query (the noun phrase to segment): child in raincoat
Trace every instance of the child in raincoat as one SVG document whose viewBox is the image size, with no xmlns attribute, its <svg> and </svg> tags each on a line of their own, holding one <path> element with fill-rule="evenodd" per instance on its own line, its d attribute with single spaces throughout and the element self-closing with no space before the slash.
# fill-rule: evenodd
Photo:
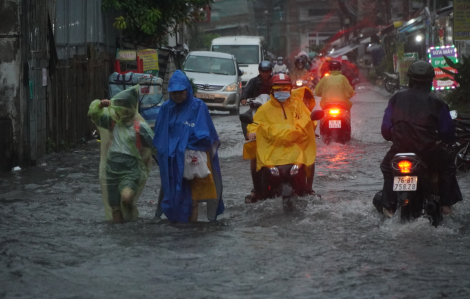
<svg viewBox="0 0 470 299">
<path fill-rule="evenodd" d="M 116 223 L 133 220 L 138 217 L 138 211 L 135 204 L 145 185 L 150 169 L 153 146 L 153 132 L 137 111 L 139 84 L 119 93 L 110 100 L 96 100 L 91 103 L 88 114 L 91 119 L 97 126 L 100 132 L 101 143 L 100 178 L 106 220 L 112 220 Z"/>
</svg>

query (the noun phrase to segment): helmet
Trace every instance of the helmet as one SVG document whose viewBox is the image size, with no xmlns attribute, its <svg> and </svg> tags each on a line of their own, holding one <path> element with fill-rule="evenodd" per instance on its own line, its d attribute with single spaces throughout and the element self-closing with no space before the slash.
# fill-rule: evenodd
<svg viewBox="0 0 470 299">
<path fill-rule="evenodd" d="M 272 71 L 273 67 L 271 63 L 272 62 L 266 61 L 261 61 L 259 64 L 258 70 L 261 71 L 265 72 L 270 71 Z"/>
<path fill-rule="evenodd" d="M 432 81 L 435 76 L 435 72 L 434 69 L 431 64 L 425 61 L 419 60 L 420 61 L 413 62 L 410 66 L 407 74 L 410 79 L 416 81 Z"/>
<path fill-rule="evenodd" d="M 304 68 L 306 63 L 304 59 L 301 57 L 300 57 L 296 59 L 295 62 L 295 66 L 298 68 L 302 69 Z"/>
<path fill-rule="evenodd" d="M 341 69 L 341 63 L 338 61 L 329 61 L 329 70 L 332 71 L 340 71 Z"/>
<path fill-rule="evenodd" d="M 285 74 L 281 73 L 273 76 L 270 80 L 270 85 L 271 87 L 274 85 L 291 85 L 291 80 L 289 76 Z"/>
<path fill-rule="evenodd" d="M 348 57 L 345 55 L 344 54 L 341 58 L 341 60 L 348 61 Z"/>
</svg>

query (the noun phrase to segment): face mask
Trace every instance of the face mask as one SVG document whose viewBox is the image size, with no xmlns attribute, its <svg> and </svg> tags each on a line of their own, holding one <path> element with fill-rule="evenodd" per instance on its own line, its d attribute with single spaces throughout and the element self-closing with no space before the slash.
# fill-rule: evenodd
<svg viewBox="0 0 470 299">
<path fill-rule="evenodd" d="M 275 98 L 280 102 L 284 102 L 289 98 L 291 94 L 290 91 L 277 91 L 273 93 L 274 98 Z"/>
</svg>

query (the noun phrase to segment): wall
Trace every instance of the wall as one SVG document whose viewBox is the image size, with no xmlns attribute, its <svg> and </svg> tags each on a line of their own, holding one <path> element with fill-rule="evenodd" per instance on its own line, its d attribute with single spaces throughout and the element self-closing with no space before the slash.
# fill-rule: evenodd
<svg viewBox="0 0 470 299">
<path fill-rule="evenodd" d="M 19 5 L 18 0 L 5 0 L 0 3 L 0 100 L 0 119 L 3 119 L 0 137 L 0 165 L 4 168 L 13 160 L 12 154 L 14 148 L 18 149 L 21 146 L 19 138 L 21 130 L 21 123 L 19 99 L 20 97 L 20 71 L 21 61 L 19 53 L 19 32 L 17 31 L 19 20 Z M 3 132 L 7 130 L 11 132 Z"/>
</svg>

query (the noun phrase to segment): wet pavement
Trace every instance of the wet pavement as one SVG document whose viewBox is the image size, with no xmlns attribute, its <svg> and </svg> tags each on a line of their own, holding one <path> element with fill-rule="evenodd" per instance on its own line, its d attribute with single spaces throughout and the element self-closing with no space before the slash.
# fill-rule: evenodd
<svg viewBox="0 0 470 299">
<path fill-rule="evenodd" d="M 465 200 L 456 205 L 453 216 L 445 219 L 441 226 L 434 229 L 426 218 L 403 224 L 396 218 L 384 220 L 370 203 L 374 195 L 381 188 L 382 180 L 379 164 L 390 145 L 380 136 L 380 123 L 389 95 L 371 86 L 359 86 L 352 110 L 353 140 L 347 145 L 318 143 L 315 189 L 322 199 L 312 196 L 297 199 L 294 211 L 287 213 L 283 211 L 280 198 L 249 205 L 244 204 L 244 197 L 252 187 L 248 162 L 241 159 L 243 140 L 238 117 L 213 113 L 213 117 L 222 143 L 220 152 L 226 210 L 216 223 L 207 222 L 203 207 L 197 224 L 171 224 L 165 219 L 154 219 L 155 204 L 160 186 L 158 167 L 154 166 L 139 202 L 140 220 L 122 225 L 113 225 L 105 221 L 98 178 L 99 146 L 95 140 L 68 153 L 49 155 L 35 167 L 0 175 L 0 298 L 470 298 L 470 205 L 468 201 L 470 174 L 458 177 Z"/>
</svg>

